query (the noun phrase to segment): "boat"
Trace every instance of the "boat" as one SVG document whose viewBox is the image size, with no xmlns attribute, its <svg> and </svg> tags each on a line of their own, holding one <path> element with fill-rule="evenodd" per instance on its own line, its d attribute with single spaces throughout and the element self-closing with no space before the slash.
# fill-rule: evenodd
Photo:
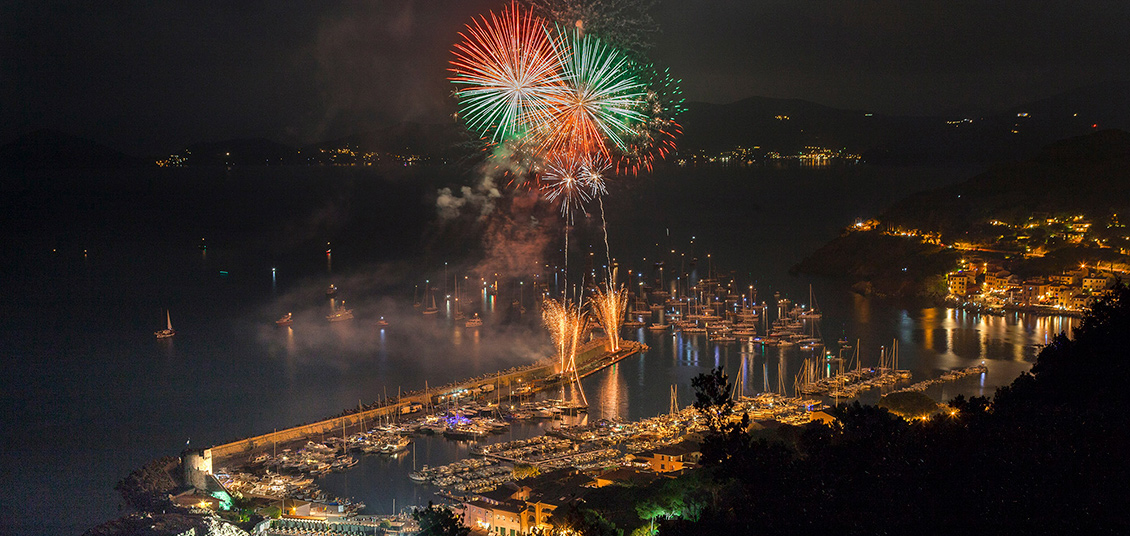
<svg viewBox="0 0 1130 536">
<path fill-rule="evenodd" d="M 441 434 L 447 429 L 446 423 L 442 421 L 438 421 L 434 422 L 428 422 L 419 426 L 418 431 L 421 433 L 432 435 Z"/>
<path fill-rule="evenodd" d="M 478 313 L 474 313 L 472 317 L 466 321 L 465 326 L 468 327 L 479 327 L 483 325 L 482 319 L 479 317 Z"/>
<path fill-rule="evenodd" d="M 338 290 L 338 289 L 335 285 L 331 284 L 327 289 L 325 292 L 326 296 L 329 297 L 335 296 Z"/>
<path fill-rule="evenodd" d="M 799 317 L 803 319 L 815 320 L 820 319 L 822 315 L 816 303 L 812 289 L 811 283 L 809 286 L 810 295 L 809 304 L 809 308 L 799 314 Z"/>
<path fill-rule="evenodd" d="M 292 313 L 289 312 L 279 319 L 275 321 L 276 325 L 281 326 L 290 326 L 293 321 L 292 317 Z"/>
<path fill-rule="evenodd" d="M 156 338 L 160 339 L 169 338 L 173 337 L 176 333 L 171 324 L 171 318 L 167 309 L 166 313 L 167 319 L 167 325 L 166 329 L 160 330 L 155 332 Z"/>
<path fill-rule="evenodd" d="M 385 327 L 389 326 L 389 323 L 382 315 L 376 324 L 376 325 L 380 327 Z"/>
<path fill-rule="evenodd" d="M 394 454 L 405 451 L 412 442 L 409 438 L 401 436 L 396 436 L 390 438 L 387 442 L 380 447 L 380 452 L 383 454 Z"/>
<path fill-rule="evenodd" d="M 462 310 L 459 289 L 458 280 L 456 277 L 454 286 L 455 288 L 454 309 L 454 320 L 458 321 L 466 319 L 466 315 Z"/>
<path fill-rule="evenodd" d="M 345 308 L 343 303 L 339 309 L 331 304 L 333 310 L 331 314 L 326 316 L 327 320 L 331 322 L 336 322 L 354 319 L 352 310 Z"/>
<path fill-rule="evenodd" d="M 656 323 L 656 324 L 649 325 L 647 329 L 651 331 L 665 331 L 670 326 L 667 324 Z"/>
<path fill-rule="evenodd" d="M 427 291 L 431 298 L 431 305 L 427 307 L 423 310 L 423 315 L 430 316 L 437 315 L 438 311 L 438 307 L 436 305 L 434 294 L 429 286 Z"/>
<path fill-rule="evenodd" d="M 454 440 L 476 440 L 487 436 L 489 432 L 478 427 L 470 425 L 458 425 L 460 426 L 450 427 L 443 432 L 444 437 Z"/>
</svg>

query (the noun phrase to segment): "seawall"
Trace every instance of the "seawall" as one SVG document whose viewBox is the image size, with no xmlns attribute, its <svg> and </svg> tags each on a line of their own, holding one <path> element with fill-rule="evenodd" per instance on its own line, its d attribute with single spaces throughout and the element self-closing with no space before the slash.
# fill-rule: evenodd
<svg viewBox="0 0 1130 536">
<path fill-rule="evenodd" d="M 403 396 L 395 403 L 372 409 L 255 436 L 211 447 L 211 454 L 216 465 L 241 456 L 249 457 L 277 446 L 330 436 L 342 436 L 364 430 L 365 424 L 399 413 L 404 406 L 415 403 L 424 404 L 464 389 L 472 389 L 485 384 L 497 384 L 499 391 L 508 387 L 507 393 L 512 393 L 515 386 L 531 386 L 530 393 L 539 390 L 538 381 L 547 379 L 556 372 L 556 363 L 547 363 L 486 379 L 478 378 L 438 388 L 431 388 L 424 392 Z M 647 345 L 634 341 L 621 341 L 621 349 L 615 353 L 608 350 L 608 338 L 601 338 L 589 342 L 578 348 L 576 361 L 579 375 L 586 376 L 633 354 L 647 349 Z M 499 393 L 488 393 L 480 396 L 504 396 Z M 539 386 L 545 388 L 555 384 L 550 383 Z"/>
</svg>

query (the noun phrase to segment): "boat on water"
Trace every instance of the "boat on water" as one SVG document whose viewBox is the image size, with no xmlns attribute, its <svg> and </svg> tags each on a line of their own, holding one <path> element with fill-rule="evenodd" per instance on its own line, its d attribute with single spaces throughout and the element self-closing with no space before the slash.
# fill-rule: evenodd
<svg viewBox="0 0 1130 536">
<path fill-rule="evenodd" d="M 433 316 L 437 315 L 439 310 L 436 304 L 435 298 L 432 290 L 430 287 L 427 290 L 430 296 L 430 305 L 423 310 L 423 315 L 428 316 Z"/>
<path fill-rule="evenodd" d="M 335 285 L 331 284 L 327 289 L 325 292 L 326 296 L 329 297 L 335 296 L 338 290 L 338 289 Z"/>
<path fill-rule="evenodd" d="M 376 325 L 380 327 L 386 327 L 390 325 L 388 321 L 382 316 L 377 322 Z"/>
<path fill-rule="evenodd" d="M 443 431 L 444 437 L 454 440 L 476 440 L 487 436 L 490 431 L 471 425 L 459 425 L 454 427 L 450 427 Z"/>
<path fill-rule="evenodd" d="M 380 452 L 383 454 L 394 454 L 405 451 L 411 443 L 410 439 L 406 437 L 397 435 L 398 436 L 392 437 L 380 447 Z"/>
<path fill-rule="evenodd" d="M 426 464 L 421 471 L 411 472 L 407 477 L 414 482 L 421 483 L 427 482 L 430 480 L 429 473 L 429 468 Z"/>
<path fill-rule="evenodd" d="M 798 316 L 803 319 L 814 320 L 819 320 L 822 316 L 819 308 L 816 303 L 812 289 L 811 283 L 809 286 L 810 296 L 808 309 L 803 311 Z"/>
<path fill-rule="evenodd" d="M 279 319 L 275 321 L 276 325 L 281 326 L 290 326 L 293 321 L 292 317 L 292 313 L 289 312 Z"/>
<path fill-rule="evenodd" d="M 465 322 L 465 327 L 479 327 L 483 325 L 482 319 L 479 317 L 478 313 L 474 313 L 472 317 Z"/>
<path fill-rule="evenodd" d="M 332 313 L 326 316 L 327 320 L 331 322 L 337 322 L 354 319 L 352 310 L 344 307 L 344 301 L 342 306 L 338 307 L 331 305 L 333 308 Z"/>
<path fill-rule="evenodd" d="M 167 328 L 155 332 L 156 338 L 160 339 L 169 338 L 173 337 L 176 333 L 171 324 L 171 319 L 168 309 L 166 312 L 167 322 Z"/>
</svg>

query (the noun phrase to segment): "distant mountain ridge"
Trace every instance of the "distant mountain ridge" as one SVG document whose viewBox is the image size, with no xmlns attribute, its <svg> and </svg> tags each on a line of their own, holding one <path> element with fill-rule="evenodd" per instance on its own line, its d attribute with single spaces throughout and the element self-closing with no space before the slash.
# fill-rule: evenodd
<svg viewBox="0 0 1130 536">
<path fill-rule="evenodd" d="M 802 100 L 755 97 L 724 105 L 688 103 L 688 110 L 679 120 L 685 133 L 679 143 L 679 151 L 716 153 L 740 146 L 784 153 L 796 153 L 808 146 L 845 149 L 861 155 L 870 163 L 991 162 L 1014 161 L 1028 157 L 1041 147 L 1060 139 L 1108 128 L 1130 129 L 1130 82 L 1113 81 L 1080 88 L 988 115 L 893 116 L 864 110 L 841 110 Z"/>
<path fill-rule="evenodd" d="M 1130 132 L 1111 129 L 1059 141 L 1045 147 L 1029 160 L 995 168 L 955 185 L 916 194 L 895 204 L 880 216 L 880 221 L 897 227 L 936 230 L 946 233 L 965 232 L 971 226 L 987 220 L 1014 221 L 1034 213 L 1075 213 L 1096 217 L 1130 212 Z"/>
<path fill-rule="evenodd" d="M 880 215 L 874 230 L 846 231 L 799 263 L 793 271 L 848 279 L 866 293 L 900 297 L 944 295 L 944 273 L 955 268 L 955 262 L 963 253 L 960 244 L 1020 259 L 1038 273 L 1052 273 L 1081 262 L 1122 260 L 1130 246 L 1122 223 L 1130 209 L 1130 133 L 1113 128 L 1048 144 L 1029 160 L 996 167 L 957 184 L 914 194 L 894 204 Z M 1091 239 L 1072 241 L 1049 233 L 1043 226 L 1047 222 L 1077 222 L 1089 229 Z"/>
<path fill-rule="evenodd" d="M 1108 128 L 1130 129 L 1130 82 L 1114 81 L 1076 89 L 987 116 L 895 116 L 863 110 L 842 110 L 802 100 L 752 97 L 728 104 L 687 103 L 687 111 L 677 119 L 682 128 L 676 151 L 683 154 L 715 154 L 741 147 L 759 147 L 763 153 L 795 154 L 810 146 L 860 153 L 869 163 L 1002 162 L 1027 158 L 1041 147 L 1056 140 Z M 259 137 L 197 143 L 169 152 L 178 156 L 176 165 L 279 165 L 328 163 L 317 153 L 348 147 L 358 151 L 402 156 L 411 155 L 434 161 L 455 161 L 479 151 L 485 144 L 458 122 L 434 124 L 405 122 L 298 148 Z M 0 170 L 29 171 L 76 168 L 105 169 L 150 166 L 168 154 L 149 160 L 130 156 L 92 141 L 52 130 L 39 130 L 0 147 Z"/>
<path fill-rule="evenodd" d="M 3 145 L 0 145 L 0 170 L 20 172 L 50 170 L 75 169 L 114 169 L 152 166 L 152 163 L 123 153 L 90 140 L 50 129 L 44 129 L 31 132 Z"/>
</svg>

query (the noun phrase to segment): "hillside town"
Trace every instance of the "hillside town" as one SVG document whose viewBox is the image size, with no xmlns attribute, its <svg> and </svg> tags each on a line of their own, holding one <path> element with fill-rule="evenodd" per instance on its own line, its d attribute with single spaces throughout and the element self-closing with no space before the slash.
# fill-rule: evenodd
<svg viewBox="0 0 1130 536">
<path fill-rule="evenodd" d="M 993 311 L 1012 309 L 1078 314 L 1088 308 L 1096 298 L 1112 286 L 1118 277 L 1114 272 L 1084 265 L 1074 270 L 1068 270 L 1058 274 L 1032 276 L 1023 278 L 1002 267 L 1000 263 L 986 261 L 976 257 L 963 260 L 961 269 L 947 274 L 949 298 L 965 305 L 971 305 Z"/>
</svg>

